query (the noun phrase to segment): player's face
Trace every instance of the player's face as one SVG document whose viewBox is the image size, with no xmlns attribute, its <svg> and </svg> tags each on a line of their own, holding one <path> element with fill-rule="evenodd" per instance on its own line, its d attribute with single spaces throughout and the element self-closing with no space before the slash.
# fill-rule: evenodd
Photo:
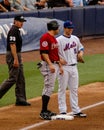
<svg viewBox="0 0 104 130">
<path fill-rule="evenodd" d="M 54 30 L 54 34 L 57 35 L 59 32 L 59 28 L 56 30 Z"/>
<path fill-rule="evenodd" d="M 23 26 L 23 22 L 18 21 L 14 21 L 14 24 L 19 28 L 21 28 Z"/>
<path fill-rule="evenodd" d="M 64 33 L 69 36 L 72 34 L 73 30 L 73 28 L 64 28 Z"/>
</svg>

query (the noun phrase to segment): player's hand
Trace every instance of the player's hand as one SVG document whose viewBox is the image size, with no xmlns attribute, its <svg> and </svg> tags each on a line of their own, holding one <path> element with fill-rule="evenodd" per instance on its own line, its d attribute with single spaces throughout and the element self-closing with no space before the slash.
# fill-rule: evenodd
<svg viewBox="0 0 104 130">
<path fill-rule="evenodd" d="M 64 72 L 62 65 L 60 68 L 60 73 L 58 74 L 62 75 Z"/>
<path fill-rule="evenodd" d="M 81 63 L 84 63 L 83 55 L 80 53 L 78 53 L 77 57 L 77 61 Z"/>
<path fill-rule="evenodd" d="M 19 67 L 19 64 L 18 59 L 14 59 L 13 67 L 17 67 L 15 68 Z"/>
<path fill-rule="evenodd" d="M 66 65 L 68 63 L 63 59 L 61 57 L 60 61 L 61 65 Z"/>
<path fill-rule="evenodd" d="M 49 66 L 51 73 L 55 73 L 55 68 L 53 64 L 50 64 Z"/>
</svg>

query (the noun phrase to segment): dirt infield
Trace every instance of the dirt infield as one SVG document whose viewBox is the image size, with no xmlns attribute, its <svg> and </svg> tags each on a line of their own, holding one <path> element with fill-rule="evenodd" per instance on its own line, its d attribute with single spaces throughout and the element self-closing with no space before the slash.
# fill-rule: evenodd
<svg viewBox="0 0 104 130">
<path fill-rule="evenodd" d="M 104 129 L 104 125 L 103 121 L 104 117 L 104 102 L 100 105 L 86 109 L 82 112 L 84 112 L 87 114 L 87 118 L 76 118 L 73 120 L 72 121 L 58 120 L 46 122 L 45 121 L 40 119 L 39 116 L 39 114 L 41 106 L 41 102 L 40 98 L 41 97 L 30 100 L 30 101 L 32 105 L 28 107 L 24 107 L 18 106 L 18 107 L 13 105 L 9 107 L 0 108 L 0 130 L 19 130 L 23 128 L 26 128 L 22 130 L 102 130 Z M 81 108 L 94 104 L 104 101 L 104 83 L 95 83 L 93 84 L 86 85 L 84 86 L 79 88 L 79 104 Z M 58 113 L 57 96 L 57 94 L 53 94 L 51 98 L 51 101 L 49 107 L 52 110 Z M 68 97 L 67 95 L 68 112 L 70 112 L 70 106 L 68 101 Z M 42 124 L 42 125 L 40 124 L 41 122 Z M 68 91 L 67 94 L 68 96 Z M 34 128 L 31 128 L 32 127 Z"/>
<path fill-rule="evenodd" d="M 75 118 L 74 120 L 70 121 L 60 120 L 50 121 L 46 121 L 42 120 L 39 118 L 39 114 L 41 107 L 41 98 L 39 97 L 34 99 L 28 100 L 30 101 L 32 105 L 27 107 L 17 106 L 13 105 L 5 107 L 0 108 L 0 130 L 103 130 L 104 128 L 104 103 L 104 83 L 102 83 L 96 82 L 98 83 L 93 83 L 79 88 L 79 105 L 82 109 L 87 115 L 87 118 Z M 82 41 L 84 46 L 85 46 L 85 54 L 89 54 L 90 55 L 100 53 L 104 54 L 104 39 L 92 39 L 90 40 L 86 40 Z M 37 51 L 31 51 L 33 52 L 23 53 L 23 61 L 30 61 L 39 60 L 39 52 Z M 49 109 L 50 109 L 58 113 L 57 94 L 53 94 L 50 102 Z M 5 63 L 5 55 L 0 55 L 0 63 L 3 64 Z M 67 98 L 68 112 L 70 112 L 70 106 L 69 102 L 68 91 L 65 93 L 67 94 Z"/>
</svg>

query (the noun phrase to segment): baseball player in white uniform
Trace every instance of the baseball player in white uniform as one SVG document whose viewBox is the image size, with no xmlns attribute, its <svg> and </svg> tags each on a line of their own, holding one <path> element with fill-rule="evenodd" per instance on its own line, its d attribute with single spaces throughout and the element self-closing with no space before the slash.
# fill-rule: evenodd
<svg viewBox="0 0 104 130">
<path fill-rule="evenodd" d="M 79 39 L 77 36 L 72 35 L 73 30 L 74 26 L 72 22 L 68 20 L 69 21 L 65 21 L 63 27 L 64 25 L 64 34 L 58 37 L 57 38 L 58 43 L 59 47 L 59 55 L 61 59 L 61 63 L 63 66 L 64 73 L 63 75 L 59 75 L 58 79 L 59 79 L 58 99 L 59 109 L 59 110 L 61 114 L 65 114 L 67 113 L 66 96 L 66 88 L 70 89 L 70 103 L 72 111 L 74 116 L 79 117 L 86 117 L 86 114 L 82 113 L 78 105 L 78 95 L 77 90 L 78 92 L 78 85 L 79 83 L 78 78 L 79 80 L 78 73 L 77 64 L 78 60 L 82 62 L 84 62 L 82 56 L 83 58 L 83 54 L 84 48 Z"/>
</svg>

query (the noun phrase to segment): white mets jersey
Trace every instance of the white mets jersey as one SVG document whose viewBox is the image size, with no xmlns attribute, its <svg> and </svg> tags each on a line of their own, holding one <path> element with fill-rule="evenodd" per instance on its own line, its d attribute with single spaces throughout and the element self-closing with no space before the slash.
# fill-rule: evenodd
<svg viewBox="0 0 104 130">
<path fill-rule="evenodd" d="M 57 40 L 59 48 L 59 54 L 60 58 L 64 59 L 67 63 L 67 65 L 76 64 L 77 64 L 77 55 L 80 50 L 84 50 L 84 48 L 79 39 L 77 36 L 72 35 L 69 37 L 67 37 L 63 35 L 62 35 L 58 37 L 57 36 Z"/>
</svg>

